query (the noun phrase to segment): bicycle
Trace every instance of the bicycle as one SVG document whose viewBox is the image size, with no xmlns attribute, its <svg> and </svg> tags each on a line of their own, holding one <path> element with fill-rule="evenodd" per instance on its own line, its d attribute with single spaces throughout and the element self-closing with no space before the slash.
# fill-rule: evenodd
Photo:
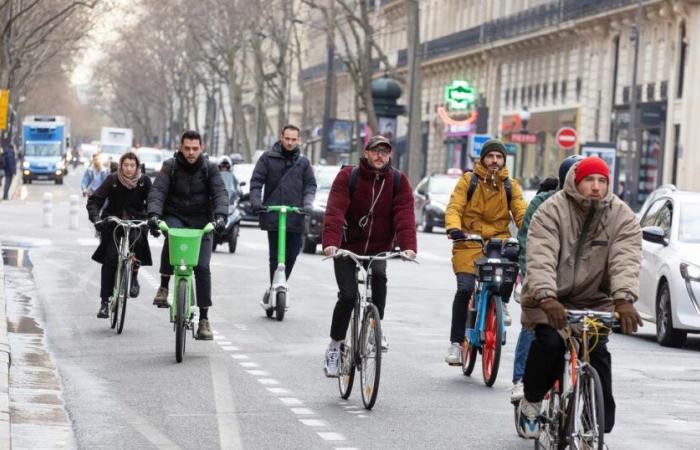
<svg viewBox="0 0 700 450">
<path fill-rule="evenodd" d="M 381 339 L 382 335 L 380 318 L 378 309 L 372 302 L 371 282 L 372 278 L 372 265 L 373 261 L 386 260 L 401 257 L 401 252 L 386 252 L 373 256 L 361 256 L 344 249 L 339 249 L 333 258 L 348 257 L 355 261 L 358 286 L 358 290 L 350 322 L 350 343 L 344 342 L 340 349 L 338 384 L 341 398 L 346 399 L 350 396 L 354 382 L 355 369 L 359 370 L 360 374 L 362 400 L 365 408 L 371 410 L 377 400 L 381 370 Z M 360 289 L 359 285 L 364 285 L 364 289 Z M 368 263 L 366 269 L 364 263 Z"/>
<path fill-rule="evenodd" d="M 174 270 L 174 287 L 172 301 L 170 305 L 170 320 L 174 327 L 175 337 L 175 350 L 176 360 L 179 364 L 184 357 L 186 342 L 186 331 L 191 329 L 194 340 L 196 339 L 193 318 L 194 314 L 193 309 L 195 301 L 195 295 L 193 269 L 198 263 L 202 237 L 214 230 L 214 223 L 207 223 L 203 229 L 175 228 L 169 228 L 165 221 L 160 221 L 158 225 L 160 230 L 168 236 L 168 245 L 170 262 Z"/>
<path fill-rule="evenodd" d="M 484 256 L 476 262 L 476 284 L 474 294 L 469 305 L 467 327 L 462 345 L 461 363 L 464 376 L 470 376 L 474 368 L 478 351 L 482 356 L 482 373 L 485 385 L 491 387 L 495 383 L 500 365 L 501 348 L 506 342 L 506 333 L 503 315 L 503 304 L 501 296 L 501 289 L 503 285 L 515 283 L 519 268 L 518 264 L 510 259 L 517 259 L 519 247 L 516 239 L 492 239 L 487 242 L 479 235 L 470 234 L 464 239 L 459 239 L 454 242 L 475 242 L 481 245 Z"/>
<path fill-rule="evenodd" d="M 127 301 L 131 287 L 133 265 L 136 258 L 133 250 L 134 246 L 138 241 L 147 222 L 140 220 L 124 220 L 114 216 L 110 216 L 95 223 L 97 224 L 111 222 L 117 225 L 112 232 L 115 245 L 118 250 L 118 262 L 114 280 L 113 295 L 109 298 L 110 322 L 110 327 L 116 330 L 117 334 L 121 334 L 124 326 Z M 131 243 L 129 237 L 133 229 L 135 232 L 133 241 Z M 122 229 L 122 236 L 118 237 L 117 232 Z"/>
<path fill-rule="evenodd" d="M 616 322 L 614 313 L 584 310 L 567 310 L 568 321 L 565 358 L 565 369 L 562 376 L 547 393 L 543 399 L 538 420 L 540 427 L 540 434 L 535 440 L 535 449 L 565 449 L 567 445 L 571 449 L 604 449 L 604 431 L 605 415 L 602 385 L 596 370 L 591 366 L 589 356 L 602 337 L 608 336 Z M 520 414 L 519 407 L 516 407 L 516 429 L 520 430 L 517 423 Z"/>
</svg>

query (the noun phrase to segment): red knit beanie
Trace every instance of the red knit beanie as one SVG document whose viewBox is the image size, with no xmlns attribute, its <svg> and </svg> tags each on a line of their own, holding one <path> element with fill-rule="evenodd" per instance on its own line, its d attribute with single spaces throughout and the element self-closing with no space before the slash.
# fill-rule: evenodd
<svg viewBox="0 0 700 450">
<path fill-rule="evenodd" d="M 575 182 L 577 186 L 586 176 L 595 174 L 604 175 L 610 182 L 610 171 L 608 166 L 604 160 L 596 156 L 590 156 L 579 162 L 575 170 Z"/>
</svg>

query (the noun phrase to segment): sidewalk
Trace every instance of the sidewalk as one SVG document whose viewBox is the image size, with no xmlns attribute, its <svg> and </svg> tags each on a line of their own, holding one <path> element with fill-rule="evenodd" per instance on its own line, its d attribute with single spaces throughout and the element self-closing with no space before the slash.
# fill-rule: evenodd
<svg viewBox="0 0 700 450">
<path fill-rule="evenodd" d="M 7 328 L 4 264 L 2 259 L 0 259 L 0 448 L 7 449 L 11 448 L 9 392 L 10 349 Z"/>
</svg>

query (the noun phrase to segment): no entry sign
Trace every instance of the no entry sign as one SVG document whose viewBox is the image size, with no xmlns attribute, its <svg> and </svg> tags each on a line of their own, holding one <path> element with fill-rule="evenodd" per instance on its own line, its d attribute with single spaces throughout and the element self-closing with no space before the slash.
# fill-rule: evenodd
<svg viewBox="0 0 700 450">
<path fill-rule="evenodd" d="M 577 141 L 577 135 L 576 130 L 570 127 L 561 127 L 557 132 L 556 137 L 556 141 L 559 146 L 564 149 L 571 149 L 576 145 Z"/>
</svg>

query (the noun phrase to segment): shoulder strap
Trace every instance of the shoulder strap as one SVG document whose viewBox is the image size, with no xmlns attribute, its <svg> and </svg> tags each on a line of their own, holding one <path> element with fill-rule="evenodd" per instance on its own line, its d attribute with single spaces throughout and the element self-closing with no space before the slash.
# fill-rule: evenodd
<svg viewBox="0 0 700 450">
<path fill-rule="evenodd" d="M 401 173 L 400 171 L 395 168 L 392 168 L 393 176 L 393 191 L 392 198 L 395 198 L 400 189 Z"/>
<path fill-rule="evenodd" d="M 512 197 L 512 193 L 511 182 L 510 177 L 506 178 L 504 182 L 504 186 L 506 194 L 508 206 L 510 208 Z"/>
<path fill-rule="evenodd" d="M 349 183 L 349 193 L 350 199 L 352 199 L 355 189 L 357 185 L 360 173 L 358 172 L 360 172 L 358 167 L 353 167 Z"/>
<path fill-rule="evenodd" d="M 477 173 L 472 172 L 471 176 L 470 183 L 467 193 L 467 203 L 469 203 L 472 198 L 475 191 L 478 185 L 478 178 L 476 174 Z"/>
</svg>

